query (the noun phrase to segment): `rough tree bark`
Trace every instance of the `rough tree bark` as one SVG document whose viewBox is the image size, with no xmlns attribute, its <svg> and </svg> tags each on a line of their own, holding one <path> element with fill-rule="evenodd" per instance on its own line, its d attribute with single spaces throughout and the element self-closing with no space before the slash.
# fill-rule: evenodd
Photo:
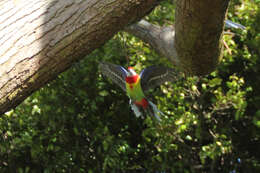
<svg viewBox="0 0 260 173">
<path fill-rule="evenodd" d="M 200 75 L 207 74 L 213 70 L 219 62 L 222 57 L 222 50 L 223 46 L 222 41 L 222 36 L 224 25 L 224 21 L 226 14 L 229 2 L 229 0 L 201 0 L 203 1 L 189 0 L 184 1 L 182 0 L 176 0 L 176 16 L 175 27 L 176 31 L 175 42 L 175 47 L 178 53 L 180 61 L 180 65 L 187 73 Z"/>
<path fill-rule="evenodd" d="M 0 114 L 16 106 L 33 92 L 65 70 L 74 62 L 82 58 L 96 48 L 99 47 L 125 26 L 139 19 L 149 12 L 156 4 L 159 0 L 108 0 L 104 1 L 96 0 L 76 0 L 72 1 L 56 0 L 29 0 L 25 1 L 17 0 L 1 0 L 0 5 L 0 104 Z M 205 74 L 213 70 L 220 58 L 221 46 L 220 41 L 225 16 L 229 0 L 203 0 L 198 2 L 197 0 L 177 0 L 175 32 L 173 27 L 161 27 L 155 26 L 143 21 L 126 29 L 130 32 L 133 32 L 148 42 L 161 54 L 167 57 L 175 64 L 179 66 L 185 71 L 191 74 Z M 148 34 L 150 39 L 141 34 L 143 32 Z M 142 32 L 134 32 L 138 30 Z"/>
</svg>

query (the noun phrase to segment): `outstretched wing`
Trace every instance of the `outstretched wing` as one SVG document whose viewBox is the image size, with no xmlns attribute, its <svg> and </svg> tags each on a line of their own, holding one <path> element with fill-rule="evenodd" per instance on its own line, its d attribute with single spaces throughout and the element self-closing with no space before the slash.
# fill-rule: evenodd
<svg viewBox="0 0 260 173">
<path fill-rule="evenodd" d="M 246 27 L 238 23 L 233 22 L 229 20 L 225 20 L 225 27 L 230 28 L 240 29 L 244 30 Z"/>
<path fill-rule="evenodd" d="M 167 81 L 173 81 L 178 79 L 178 77 L 179 73 L 175 70 L 174 69 L 161 66 L 153 66 L 146 68 L 142 71 L 140 75 L 141 79 L 141 86 L 144 92 L 150 89 L 160 85 L 166 82 Z"/>
<path fill-rule="evenodd" d="M 100 69 L 102 74 L 110 79 L 119 86 L 125 91 L 126 91 L 125 80 L 126 75 L 127 77 L 127 71 L 121 66 L 105 62 L 100 62 L 99 65 L 99 69 Z"/>
</svg>

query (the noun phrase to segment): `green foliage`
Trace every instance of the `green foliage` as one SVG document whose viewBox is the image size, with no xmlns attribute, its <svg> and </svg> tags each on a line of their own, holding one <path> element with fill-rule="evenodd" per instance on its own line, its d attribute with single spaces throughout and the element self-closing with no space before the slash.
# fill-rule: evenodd
<svg viewBox="0 0 260 173">
<path fill-rule="evenodd" d="M 138 71 L 153 64 L 163 64 L 167 66 L 171 66 L 167 60 L 157 55 L 149 46 L 138 39 L 126 33 L 120 33 L 103 46 L 62 74 L 54 81 L 42 88 L 24 101 L 20 106 L 0 117 L 0 172 L 16 172 L 20 173 L 37 172 L 90 172 L 128 172 L 145 168 L 148 172 L 164 170 L 168 172 L 238 172 L 259 172 L 260 166 L 260 73 L 259 47 L 260 43 L 260 21 L 259 1 L 241 0 L 233 0 L 228 15 L 229 19 L 247 26 L 247 31 L 237 30 L 235 36 L 228 35 L 223 38 L 230 49 L 225 49 L 223 60 L 216 71 L 205 77 L 194 77 L 182 78 L 174 83 L 168 83 L 150 92 L 153 100 L 165 114 L 160 125 L 148 117 L 144 120 L 135 117 L 128 104 L 128 98 L 118 87 L 102 77 L 97 68 L 99 61 L 107 61 L 125 66 L 134 66 Z M 174 19 L 173 6 L 170 1 L 165 1 L 146 18 L 150 21 L 162 25 L 171 24 Z"/>
</svg>

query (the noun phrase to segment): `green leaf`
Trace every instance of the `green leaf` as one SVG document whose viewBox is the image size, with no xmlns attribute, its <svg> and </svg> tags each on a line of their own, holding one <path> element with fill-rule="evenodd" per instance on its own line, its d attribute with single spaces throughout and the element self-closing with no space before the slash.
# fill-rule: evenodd
<svg viewBox="0 0 260 173">
<path fill-rule="evenodd" d="M 209 81 L 209 86 L 212 87 L 218 86 L 221 85 L 222 81 L 223 80 L 219 78 L 215 78 Z"/>
</svg>

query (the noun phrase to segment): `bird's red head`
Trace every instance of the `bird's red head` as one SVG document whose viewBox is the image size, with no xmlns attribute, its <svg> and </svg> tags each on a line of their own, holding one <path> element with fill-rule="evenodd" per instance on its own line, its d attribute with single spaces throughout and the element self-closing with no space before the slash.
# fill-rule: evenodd
<svg viewBox="0 0 260 173">
<path fill-rule="evenodd" d="M 133 67 L 128 67 L 128 71 L 127 75 L 126 80 L 127 83 L 131 84 L 136 82 L 138 78 L 138 74 L 134 71 Z"/>
</svg>

